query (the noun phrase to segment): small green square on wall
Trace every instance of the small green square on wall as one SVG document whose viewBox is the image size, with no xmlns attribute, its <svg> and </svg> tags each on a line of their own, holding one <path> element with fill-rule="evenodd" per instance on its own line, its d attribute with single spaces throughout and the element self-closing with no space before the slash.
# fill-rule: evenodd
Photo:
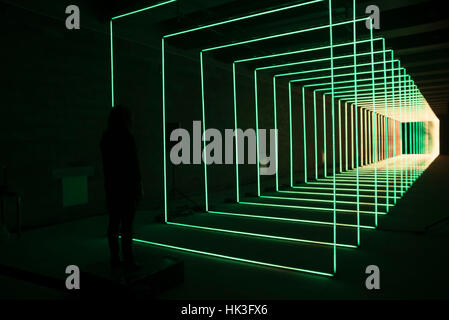
<svg viewBox="0 0 449 320">
<path fill-rule="evenodd" d="M 62 201 L 64 207 L 71 206 L 86 204 L 88 203 L 88 197 L 87 176 L 70 176 L 62 178 L 62 185 L 63 203 Z"/>
</svg>

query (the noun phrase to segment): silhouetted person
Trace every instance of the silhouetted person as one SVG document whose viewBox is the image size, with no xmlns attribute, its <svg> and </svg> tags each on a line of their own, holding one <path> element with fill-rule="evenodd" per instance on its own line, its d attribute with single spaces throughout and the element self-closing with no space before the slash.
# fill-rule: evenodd
<svg viewBox="0 0 449 320">
<path fill-rule="evenodd" d="M 104 132 L 101 143 L 101 149 L 102 155 L 107 209 L 109 214 L 108 239 L 111 257 L 111 266 L 116 267 L 120 265 L 119 244 L 118 236 L 120 231 L 123 258 L 125 267 L 132 269 L 136 267 L 132 247 L 132 226 L 137 204 L 142 195 L 141 179 L 135 141 L 131 131 L 132 119 L 130 110 L 126 106 L 118 105 L 111 110 L 108 120 L 107 130 Z"/>
</svg>

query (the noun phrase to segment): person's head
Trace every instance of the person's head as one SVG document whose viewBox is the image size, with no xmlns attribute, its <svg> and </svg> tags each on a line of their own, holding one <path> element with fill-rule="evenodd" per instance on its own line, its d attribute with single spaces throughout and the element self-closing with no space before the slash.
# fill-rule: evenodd
<svg viewBox="0 0 449 320">
<path fill-rule="evenodd" d="M 132 123 L 132 117 L 131 110 L 127 107 L 123 105 L 118 105 L 114 107 L 113 107 L 109 115 L 108 122 L 108 130 L 127 129 L 131 129 Z"/>
</svg>

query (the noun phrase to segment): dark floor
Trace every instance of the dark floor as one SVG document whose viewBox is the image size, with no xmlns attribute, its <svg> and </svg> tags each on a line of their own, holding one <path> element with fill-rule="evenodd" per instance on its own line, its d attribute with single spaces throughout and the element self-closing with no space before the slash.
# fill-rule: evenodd
<svg viewBox="0 0 449 320">
<path fill-rule="evenodd" d="M 185 260 L 185 280 L 183 284 L 163 293 L 159 298 L 166 299 L 354 299 L 365 298 L 382 299 L 395 298 L 406 299 L 449 298 L 449 249 L 449 215 L 446 202 L 449 196 L 449 156 L 439 156 L 387 216 L 381 216 L 378 230 L 363 230 L 360 248 L 337 248 L 337 275 L 332 278 L 260 266 L 147 245 L 137 244 L 137 255 L 142 249 L 157 255 L 170 256 Z M 184 227 L 152 223 L 154 213 L 140 212 L 137 220 L 136 238 L 187 247 L 256 260 L 324 271 L 331 271 L 332 251 L 329 247 L 288 241 L 256 238 L 245 235 L 227 234 L 215 231 L 197 230 Z M 27 232 L 19 240 L 11 239 L 0 246 L 0 264 L 12 266 L 44 275 L 63 275 L 66 266 L 70 264 L 84 265 L 107 258 L 107 244 L 104 234 L 105 216 L 100 216 Z M 290 223 L 273 222 L 269 224 L 250 218 L 197 215 L 176 220 L 185 223 L 197 223 L 209 226 L 230 226 L 236 221 L 235 230 L 245 230 L 255 232 L 270 229 L 273 235 L 295 236 L 295 230 L 305 229 L 298 223 L 297 228 Z M 12 298 L 45 299 L 64 298 L 66 294 L 41 285 L 6 276 L 0 276 L 0 298 Z M 372 264 L 377 265 L 381 273 L 381 290 L 370 291 L 365 288 L 365 267 Z M 311 227 L 309 233 L 299 233 L 305 238 L 326 241 L 331 229 L 327 227 Z M 353 234 L 339 227 L 339 234 L 346 234 L 337 241 L 354 241 Z M 275 208 L 258 209 L 272 215 L 279 210 Z"/>
</svg>

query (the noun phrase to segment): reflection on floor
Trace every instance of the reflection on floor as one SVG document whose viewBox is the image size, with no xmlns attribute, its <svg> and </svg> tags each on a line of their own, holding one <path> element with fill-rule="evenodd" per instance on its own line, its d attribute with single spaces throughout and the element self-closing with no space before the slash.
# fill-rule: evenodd
<svg viewBox="0 0 449 320">
<path fill-rule="evenodd" d="M 379 215 L 379 227 L 375 230 L 362 228 L 360 248 L 338 247 L 337 253 L 338 263 L 337 275 L 331 278 L 261 266 L 143 244 L 136 244 L 137 250 L 160 256 L 169 256 L 181 259 L 185 264 L 185 281 L 180 285 L 161 294 L 160 298 L 166 299 L 261 298 L 283 299 L 406 298 L 448 298 L 449 294 L 446 288 L 449 284 L 449 253 L 447 249 L 449 226 L 446 201 L 449 189 L 449 157 L 440 155 L 419 178 L 387 215 Z M 207 229 L 187 228 L 178 224 L 195 224 L 203 227 L 229 229 L 248 233 L 269 234 L 275 237 L 294 238 L 299 236 L 316 241 L 332 242 L 329 226 L 316 224 L 305 227 L 303 223 L 257 219 L 250 217 L 200 213 L 175 219 L 178 225 L 164 225 L 153 222 L 153 213 L 141 212 L 137 220 L 136 237 L 201 250 L 265 261 L 275 264 L 306 267 L 327 272 L 326 265 L 330 265 L 332 246 L 284 239 L 265 238 L 237 233 L 226 233 Z M 101 216 L 26 232 L 20 240 L 11 239 L 0 247 L 0 264 L 13 266 L 46 276 L 64 277 L 65 267 L 70 264 L 85 265 L 102 259 L 107 260 L 107 245 L 104 229 L 107 217 Z M 3 275 L 0 279 L 0 297 L 23 298 L 64 298 L 67 293 Z M 250 213 L 288 218 L 325 217 L 322 212 L 311 212 L 262 206 L 252 206 Z M 369 292 L 365 287 L 365 267 L 372 264 L 379 266 L 381 273 L 381 290 Z M 354 229 L 342 226 L 337 228 L 337 244 L 353 244 L 355 237 Z M 236 209 L 237 203 L 214 208 L 217 212 Z M 352 215 L 337 222 L 355 223 Z"/>
</svg>

